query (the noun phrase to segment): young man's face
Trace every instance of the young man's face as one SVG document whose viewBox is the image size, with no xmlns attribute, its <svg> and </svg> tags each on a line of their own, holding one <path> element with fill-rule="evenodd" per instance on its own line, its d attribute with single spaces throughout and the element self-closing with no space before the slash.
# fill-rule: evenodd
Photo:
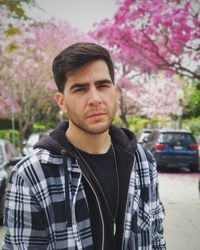
<svg viewBox="0 0 200 250">
<path fill-rule="evenodd" d="M 59 105 L 64 112 L 68 115 L 70 128 L 86 132 L 90 134 L 99 134 L 107 131 L 115 115 L 117 107 L 116 103 L 117 99 L 117 88 L 112 82 L 107 65 L 103 60 L 99 60 L 90 62 L 80 68 L 69 73 L 67 79 L 65 86 L 64 93 L 65 94 L 57 93 L 56 98 Z"/>
</svg>

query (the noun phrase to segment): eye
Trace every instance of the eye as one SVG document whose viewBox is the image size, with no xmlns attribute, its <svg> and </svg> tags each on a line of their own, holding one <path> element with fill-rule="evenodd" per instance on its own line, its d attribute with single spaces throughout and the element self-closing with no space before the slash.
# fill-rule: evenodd
<svg viewBox="0 0 200 250">
<path fill-rule="evenodd" d="M 74 89 L 74 92 L 80 92 L 84 90 L 84 88 L 77 88 L 79 89 Z"/>
<path fill-rule="evenodd" d="M 74 94 L 75 93 L 78 92 L 82 92 L 86 90 L 88 88 L 84 87 L 77 87 L 73 89 Z"/>
<path fill-rule="evenodd" d="M 111 86 L 110 82 L 107 82 L 99 84 L 98 88 L 109 88 Z"/>
</svg>

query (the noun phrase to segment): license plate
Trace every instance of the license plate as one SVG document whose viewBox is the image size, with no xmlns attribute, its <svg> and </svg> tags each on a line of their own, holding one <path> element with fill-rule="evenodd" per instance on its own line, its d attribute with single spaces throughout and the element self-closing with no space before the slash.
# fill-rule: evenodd
<svg viewBox="0 0 200 250">
<path fill-rule="evenodd" d="M 181 146 L 174 146 L 174 149 L 177 150 L 182 150 L 184 148 Z"/>
</svg>

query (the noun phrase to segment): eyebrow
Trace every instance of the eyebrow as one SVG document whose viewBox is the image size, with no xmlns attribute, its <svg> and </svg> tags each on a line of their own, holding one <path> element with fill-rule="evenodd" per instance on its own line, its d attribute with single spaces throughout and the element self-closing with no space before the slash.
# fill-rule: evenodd
<svg viewBox="0 0 200 250">
<path fill-rule="evenodd" d="M 109 79 L 101 79 L 103 80 L 99 80 L 95 82 L 95 84 L 99 84 L 108 83 L 112 84 L 112 81 Z"/>
<path fill-rule="evenodd" d="M 81 83 L 74 83 L 70 88 L 70 90 L 72 90 L 76 88 L 86 87 L 89 86 L 89 83 L 83 83 L 85 82 Z M 98 85 L 106 83 L 112 84 L 112 81 L 109 79 L 103 79 L 95 81 L 95 83 L 93 84 Z"/>
</svg>

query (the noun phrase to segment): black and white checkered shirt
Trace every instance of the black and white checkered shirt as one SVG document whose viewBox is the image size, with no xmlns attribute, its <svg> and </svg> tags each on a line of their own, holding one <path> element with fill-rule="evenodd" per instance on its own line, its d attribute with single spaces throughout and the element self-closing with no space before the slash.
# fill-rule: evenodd
<svg viewBox="0 0 200 250">
<path fill-rule="evenodd" d="M 8 187 L 5 209 L 5 223 L 6 231 L 3 245 L 3 249 L 37 250 L 48 249 L 70 249 L 68 250 L 83 249 L 88 250 L 93 249 L 91 227 L 87 201 L 83 185 L 81 180 L 82 174 L 81 170 L 77 162 L 71 156 L 66 156 L 65 162 L 62 155 L 52 154 L 49 150 L 38 148 L 32 153 L 28 155 L 19 163 L 15 167 L 12 172 Z M 139 145 L 134 155 L 135 159 L 130 177 L 129 184 L 124 225 L 123 244 L 122 249 L 136 250 L 165 249 L 165 241 L 163 237 L 162 221 L 164 217 L 164 209 L 159 197 L 156 165 L 150 153 L 145 151 Z M 68 200 L 66 199 L 65 173 L 64 168 L 67 168 L 68 174 L 69 189 Z M 66 207 L 70 208 L 68 211 Z"/>
</svg>

